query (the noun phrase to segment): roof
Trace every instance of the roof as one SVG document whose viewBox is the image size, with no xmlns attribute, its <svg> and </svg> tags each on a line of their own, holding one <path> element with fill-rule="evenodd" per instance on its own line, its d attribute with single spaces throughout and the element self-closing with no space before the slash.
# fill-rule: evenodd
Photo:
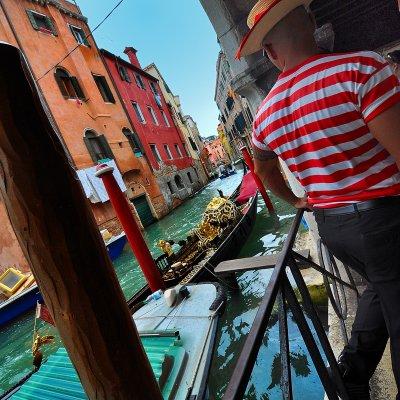
<svg viewBox="0 0 400 400">
<path fill-rule="evenodd" d="M 144 68 L 145 71 L 150 71 L 153 67 L 154 69 L 160 78 L 167 92 L 174 96 L 174 95 L 165 80 L 163 76 L 154 62 Z"/>
<path fill-rule="evenodd" d="M 113 59 L 127 68 L 128 68 L 142 75 L 155 82 L 159 82 L 157 81 L 159 80 L 152 75 L 140 68 L 136 66 L 116 55 L 105 49 L 100 49 L 101 54 L 108 58 Z"/>
<path fill-rule="evenodd" d="M 55 354 L 51 355 L 47 361 L 43 364 L 39 371 L 32 375 L 11 398 L 13 400 L 29 400 L 33 399 L 48 400 L 63 400 L 88 399 L 80 381 L 77 373 L 71 361 L 65 348 L 60 348 Z M 161 389 L 164 398 L 168 399 L 179 375 L 180 368 L 185 356 L 185 351 L 182 346 L 178 336 L 174 336 L 170 334 L 169 336 L 142 336 L 141 339 L 155 376 L 158 382 L 165 366 L 164 360 L 168 357 L 174 358 L 174 362 L 166 382 Z"/>
</svg>

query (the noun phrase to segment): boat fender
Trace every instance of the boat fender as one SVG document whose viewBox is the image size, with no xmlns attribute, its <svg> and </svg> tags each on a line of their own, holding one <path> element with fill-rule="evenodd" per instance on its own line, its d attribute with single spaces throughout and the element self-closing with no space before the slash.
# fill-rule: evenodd
<svg viewBox="0 0 400 400">
<path fill-rule="evenodd" d="M 150 302 L 151 301 L 160 299 L 163 293 L 163 291 L 161 290 L 159 290 L 155 292 L 150 295 L 146 298 L 146 302 Z"/>
<path fill-rule="evenodd" d="M 218 283 L 214 282 L 212 282 L 216 288 L 216 296 L 214 301 L 211 305 L 209 309 L 210 311 L 214 311 L 219 310 L 219 314 L 222 314 L 224 310 L 226 304 L 227 298 L 226 292 L 222 285 Z"/>
<path fill-rule="evenodd" d="M 171 289 L 167 289 L 164 293 L 164 298 L 166 303 L 168 307 L 172 307 L 175 303 L 177 298 L 177 293 L 175 289 L 173 288 L 169 288 Z"/>
<path fill-rule="evenodd" d="M 190 294 L 189 290 L 187 286 L 182 286 L 179 290 L 179 294 L 181 299 L 185 299 L 189 297 L 190 295 Z"/>
</svg>

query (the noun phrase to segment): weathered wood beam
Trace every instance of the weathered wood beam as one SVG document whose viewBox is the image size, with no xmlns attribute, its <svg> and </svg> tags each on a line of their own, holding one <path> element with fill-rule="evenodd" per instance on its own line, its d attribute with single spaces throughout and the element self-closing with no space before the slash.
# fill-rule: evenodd
<svg viewBox="0 0 400 400">
<path fill-rule="evenodd" d="M 227 275 L 238 272 L 243 272 L 251 270 L 274 268 L 280 256 L 280 253 L 271 255 L 261 256 L 231 260 L 226 261 L 222 262 L 215 268 L 214 272 L 218 275 Z M 300 250 L 297 252 L 303 256 L 303 257 L 308 258 L 310 254 L 310 250 Z"/>
<path fill-rule="evenodd" d="M 72 361 L 76 368 L 89 399 L 142 399 L 161 400 L 161 395 L 140 341 L 108 255 L 80 184 L 46 115 L 33 81 L 19 50 L 8 45 L 0 44 L 0 104 L 0 190 L 15 232 Z M 81 133 L 77 132 L 76 140 L 81 140 Z"/>
</svg>

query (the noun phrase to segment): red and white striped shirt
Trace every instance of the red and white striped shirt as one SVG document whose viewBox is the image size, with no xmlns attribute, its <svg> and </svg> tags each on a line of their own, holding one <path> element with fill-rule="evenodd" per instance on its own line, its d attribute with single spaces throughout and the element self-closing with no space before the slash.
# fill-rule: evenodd
<svg viewBox="0 0 400 400">
<path fill-rule="evenodd" d="M 367 123 L 392 106 L 400 100 L 400 83 L 385 60 L 378 54 L 371 52 L 317 55 L 310 58 L 295 68 L 281 74 L 276 83 L 260 107 L 254 122 L 253 137 L 253 144 L 263 150 L 272 150 L 284 161 L 306 190 L 310 203 L 317 207 L 328 208 L 375 198 L 400 194 L 400 173 L 394 159 L 370 133 Z"/>
</svg>

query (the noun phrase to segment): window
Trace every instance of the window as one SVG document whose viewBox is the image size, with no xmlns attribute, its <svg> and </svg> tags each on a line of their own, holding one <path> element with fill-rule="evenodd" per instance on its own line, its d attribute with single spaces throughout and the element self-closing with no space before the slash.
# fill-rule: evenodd
<svg viewBox="0 0 400 400">
<path fill-rule="evenodd" d="M 90 44 L 87 38 L 86 34 L 82 28 L 76 26 L 70 25 L 69 26 L 71 31 L 77 42 L 77 43 L 90 47 Z"/>
<path fill-rule="evenodd" d="M 27 14 L 33 28 L 38 31 L 56 36 L 57 36 L 57 32 L 53 23 L 49 16 L 42 14 L 36 12 L 32 10 L 26 10 Z"/>
<path fill-rule="evenodd" d="M 234 125 L 239 133 L 244 133 L 246 126 L 246 122 L 242 112 L 235 118 L 234 123 Z"/>
<path fill-rule="evenodd" d="M 57 68 L 55 71 L 55 78 L 58 85 L 62 94 L 66 98 L 72 98 L 76 99 L 77 98 L 85 100 L 85 97 L 76 77 L 70 76 L 68 72 L 61 68 Z"/>
<path fill-rule="evenodd" d="M 154 156 L 158 162 L 161 162 L 162 160 L 159 152 L 155 144 L 150 144 L 150 147 Z"/>
<path fill-rule="evenodd" d="M 150 86 L 151 90 L 152 91 L 154 95 L 158 95 L 158 93 L 157 86 L 155 82 L 150 82 Z"/>
<path fill-rule="evenodd" d="M 164 120 L 167 127 L 170 127 L 170 124 L 166 114 L 163 109 L 162 111 L 161 109 L 161 113 L 162 115 Z"/>
<path fill-rule="evenodd" d="M 181 151 L 178 145 L 178 144 L 173 145 L 175 146 L 175 149 L 177 153 L 180 158 L 183 158 L 182 152 Z"/>
<path fill-rule="evenodd" d="M 191 175 L 190 172 L 187 172 L 187 175 L 190 183 L 193 184 L 193 180 Z"/>
<path fill-rule="evenodd" d="M 121 79 L 127 82 L 131 82 L 131 80 L 129 76 L 128 72 L 125 67 L 122 66 L 118 64 L 117 66 L 119 74 L 120 74 Z"/>
<path fill-rule="evenodd" d="M 167 155 L 168 159 L 171 159 L 169 160 L 173 159 L 171 152 L 168 145 L 166 144 L 164 144 L 164 149 Z"/>
<path fill-rule="evenodd" d="M 142 146 L 138 137 L 137 134 L 131 131 L 127 128 L 124 128 L 122 131 L 125 136 L 126 136 L 133 151 L 136 157 L 142 157 L 144 152 Z"/>
<path fill-rule="evenodd" d="M 132 106 L 133 106 L 135 112 L 138 119 L 142 124 L 146 123 L 144 116 L 140 107 L 136 102 L 132 102 Z"/>
<path fill-rule="evenodd" d="M 93 74 L 93 77 L 101 95 L 102 95 L 104 101 L 110 103 L 115 103 L 115 100 L 113 95 L 110 89 L 106 79 L 104 76 L 98 75 Z"/>
<path fill-rule="evenodd" d="M 104 135 L 97 135 L 95 131 L 90 130 L 86 131 L 83 139 L 90 155 L 93 161 L 98 162 L 101 160 L 114 158 L 112 151 Z"/>
<path fill-rule="evenodd" d="M 152 118 L 153 122 L 155 125 L 159 125 L 159 123 L 155 113 L 151 106 L 148 106 L 147 108 Z"/>
<path fill-rule="evenodd" d="M 135 74 L 135 79 L 138 87 L 144 90 L 145 90 L 145 86 L 141 76 L 139 74 Z"/>
<path fill-rule="evenodd" d="M 198 147 L 197 147 L 195 142 L 194 141 L 192 137 L 189 137 L 189 141 L 193 150 L 196 151 L 198 151 Z"/>
<path fill-rule="evenodd" d="M 174 190 L 171 182 L 169 181 L 168 180 L 167 185 L 172 195 L 174 192 Z"/>
<path fill-rule="evenodd" d="M 227 107 L 229 111 L 231 111 L 234 105 L 234 99 L 232 97 L 228 96 L 226 102 Z"/>
<path fill-rule="evenodd" d="M 178 188 L 179 189 L 183 189 L 185 187 L 183 183 L 182 178 L 178 175 L 176 175 L 174 179 L 175 183 Z"/>
<path fill-rule="evenodd" d="M 160 94 L 158 92 L 157 86 L 155 82 L 150 82 L 150 86 L 152 93 L 153 91 L 154 98 L 159 108 L 163 107 L 162 106 L 162 100 Z"/>
</svg>

